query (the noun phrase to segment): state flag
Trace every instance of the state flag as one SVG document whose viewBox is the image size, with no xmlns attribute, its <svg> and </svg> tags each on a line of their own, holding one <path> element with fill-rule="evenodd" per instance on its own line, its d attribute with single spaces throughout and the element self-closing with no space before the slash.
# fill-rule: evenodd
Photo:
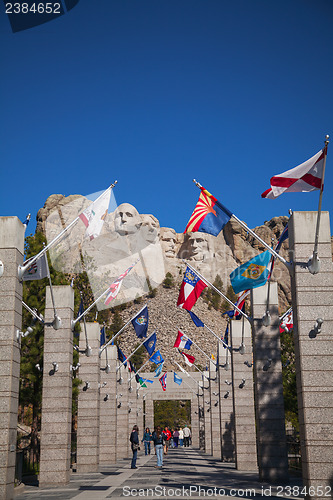
<svg viewBox="0 0 333 500">
<path fill-rule="evenodd" d="M 88 239 L 92 240 L 100 235 L 108 210 L 110 202 L 111 188 L 108 188 L 103 194 L 83 211 L 79 216 L 82 221 L 86 227 L 85 237 L 90 238 Z"/>
<path fill-rule="evenodd" d="M 303 163 L 294 168 L 270 178 L 271 187 L 264 192 L 261 196 L 263 198 L 275 199 L 285 192 L 309 192 L 320 189 L 322 180 L 323 172 L 324 159 L 327 154 L 327 146 L 326 146 L 312 157 Z"/>
<path fill-rule="evenodd" d="M 159 350 L 158 350 L 150 357 L 150 361 L 156 364 L 160 364 L 160 363 L 164 362 L 164 360 Z"/>
<path fill-rule="evenodd" d="M 196 206 L 185 229 L 184 233 L 193 232 L 202 232 L 217 236 L 232 216 L 232 213 L 223 205 L 210 193 L 201 186 L 201 192 Z"/>
<path fill-rule="evenodd" d="M 131 270 L 136 264 L 139 261 L 136 261 L 133 265 L 128 268 L 125 272 L 118 277 L 118 279 L 113 282 L 110 286 L 104 304 L 107 305 L 118 295 L 123 280 Z"/>
<path fill-rule="evenodd" d="M 192 320 L 197 327 L 202 327 L 206 326 L 204 324 L 196 314 L 189 310 L 190 311 L 188 311 Z"/>
<path fill-rule="evenodd" d="M 163 391 L 166 391 L 166 384 L 167 372 L 165 372 L 162 377 L 160 377 L 159 381 L 160 381 Z"/>
<path fill-rule="evenodd" d="M 23 281 L 39 280 L 49 276 L 49 270 L 46 253 L 45 255 L 45 252 L 41 257 L 30 266 L 25 272 L 22 278 Z M 26 265 L 29 265 L 29 259 L 26 263 Z"/>
<path fill-rule="evenodd" d="M 185 335 L 181 330 L 178 330 L 178 334 L 175 342 L 173 347 L 175 348 L 184 349 L 190 349 L 191 345 L 192 345 L 192 341 L 187 337 Z"/>
<path fill-rule="evenodd" d="M 268 279 L 269 273 L 268 265 L 269 265 L 271 258 L 271 253 L 267 250 L 266 251 L 256 256 L 249 261 L 241 265 L 230 274 L 230 282 L 235 293 L 238 293 L 244 290 L 251 289 L 264 285 Z"/>
<path fill-rule="evenodd" d="M 182 355 L 185 362 L 188 366 L 192 366 L 194 364 L 195 358 L 195 357 L 188 354 L 182 351 L 179 351 L 181 355 Z"/>
<path fill-rule="evenodd" d="M 202 292 L 207 286 L 196 274 L 194 271 L 193 272 L 188 266 L 184 275 L 183 281 L 181 285 L 180 291 L 177 303 L 177 306 L 187 310 L 190 310 L 196 302 Z"/>
<path fill-rule="evenodd" d="M 143 344 L 147 351 L 150 356 L 152 355 L 155 349 L 157 339 L 156 332 L 154 332 Z"/>
<path fill-rule="evenodd" d="M 100 331 L 100 347 L 102 347 L 106 342 L 105 329 L 104 325 Z"/>
<path fill-rule="evenodd" d="M 155 371 L 155 373 L 154 378 L 158 377 L 161 373 L 163 368 L 164 362 L 161 362 L 157 367 Z"/>
<path fill-rule="evenodd" d="M 132 324 L 138 338 L 144 338 L 147 336 L 148 324 L 149 321 L 148 308 L 146 305 L 143 310 L 139 312 L 137 316 L 132 320 Z"/>
<path fill-rule="evenodd" d="M 174 382 L 179 385 L 181 385 L 182 381 L 182 378 L 175 373 L 177 372 L 174 372 Z"/>
</svg>

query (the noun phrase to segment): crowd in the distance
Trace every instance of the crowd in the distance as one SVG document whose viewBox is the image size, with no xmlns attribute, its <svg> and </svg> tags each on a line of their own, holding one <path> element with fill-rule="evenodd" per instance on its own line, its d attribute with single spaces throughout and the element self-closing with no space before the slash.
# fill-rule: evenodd
<svg viewBox="0 0 333 500">
<path fill-rule="evenodd" d="M 157 459 L 157 463 L 156 468 L 161 469 L 163 465 L 163 457 L 168 454 L 169 447 L 174 448 L 183 447 L 188 447 L 191 442 L 191 432 L 189 428 L 186 424 L 183 429 L 181 427 L 170 430 L 168 426 L 165 426 L 164 430 L 158 425 L 151 434 L 150 428 L 146 428 L 141 443 L 144 443 L 145 451 L 145 455 L 151 454 L 151 442 L 153 442 L 155 452 Z M 132 469 L 136 469 L 137 452 L 140 448 L 139 437 L 139 428 L 135 425 L 130 437 L 131 446 L 133 454 L 131 466 Z"/>
</svg>

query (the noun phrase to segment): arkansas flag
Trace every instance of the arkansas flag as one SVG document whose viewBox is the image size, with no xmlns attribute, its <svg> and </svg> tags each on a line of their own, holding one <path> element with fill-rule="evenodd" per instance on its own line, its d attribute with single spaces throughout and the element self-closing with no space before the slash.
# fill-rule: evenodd
<svg viewBox="0 0 333 500">
<path fill-rule="evenodd" d="M 260 196 L 263 198 L 275 199 L 283 193 L 286 192 L 309 192 L 315 190 L 320 189 L 322 180 L 324 159 L 327 152 L 327 148 L 326 146 L 310 159 L 296 167 L 283 173 L 274 176 L 270 179 L 271 187 Z"/>
<path fill-rule="evenodd" d="M 180 290 L 179 297 L 178 296 L 177 306 L 185 309 L 189 311 L 193 306 L 196 302 L 202 292 L 207 286 L 189 267 L 187 267 Z"/>
<path fill-rule="evenodd" d="M 192 366 L 195 360 L 195 357 L 188 354 L 184 352 L 180 351 L 179 351 L 180 353 L 183 357 L 185 362 L 188 366 Z"/>
<path fill-rule="evenodd" d="M 173 347 L 175 348 L 186 349 L 190 349 L 191 345 L 192 345 L 192 341 L 187 337 L 179 330 L 178 329 L 178 333 L 177 338 Z"/>
<path fill-rule="evenodd" d="M 136 261 L 133 265 L 128 268 L 124 273 L 119 276 L 117 280 L 116 280 L 110 285 L 108 293 L 105 300 L 104 304 L 107 305 L 115 298 L 119 292 L 122 282 L 123 278 L 127 276 L 127 275 L 136 264 L 139 261 Z"/>
<path fill-rule="evenodd" d="M 167 372 L 165 372 L 162 377 L 159 378 L 159 380 L 161 384 L 163 391 L 166 391 L 166 384 Z"/>
</svg>

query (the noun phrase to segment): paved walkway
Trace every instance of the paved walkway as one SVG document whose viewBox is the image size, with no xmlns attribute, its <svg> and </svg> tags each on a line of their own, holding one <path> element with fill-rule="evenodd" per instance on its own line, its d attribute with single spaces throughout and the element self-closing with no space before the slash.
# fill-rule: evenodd
<svg viewBox="0 0 333 500">
<path fill-rule="evenodd" d="M 73 473 L 69 485 L 64 487 L 40 488 L 33 486 L 25 486 L 24 492 L 16 496 L 16 500 L 44 500 L 49 499 L 66 500 L 75 498 L 75 500 L 97 500 L 125 498 L 157 498 L 162 499 L 187 498 L 195 499 L 210 498 L 239 498 L 260 500 L 264 498 L 286 499 L 303 498 L 299 493 L 302 483 L 300 478 L 292 477 L 287 484 L 279 486 L 271 486 L 265 483 L 259 483 L 257 474 L 236 471 L 233 464 L 225 464 L 192 448 L 170 449 L 168 456 L 164 458 L 164 465 L 162 470 L 155 469 L 156 456 L 145 456 L 140 451 L 137 463 L 138 469 L 134 470 L 130 469 L 130 459 L 125 459 L 113 465 L 102 467 L 99 473 L 81 474 Z"/>
</svg>

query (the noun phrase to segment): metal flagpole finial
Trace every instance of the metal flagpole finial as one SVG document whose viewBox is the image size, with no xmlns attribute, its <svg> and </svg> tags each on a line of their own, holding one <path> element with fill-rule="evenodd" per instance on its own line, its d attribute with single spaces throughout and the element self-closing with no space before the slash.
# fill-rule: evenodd
<svg viewBox="0 0 333 500">
<path fill-rule="evenodd" d="M 328 145 L 329 141 L 329 136 L 330 135 L 326 134 L 325 139 L 325 145 Z"/>
<path fill-rule="evenodd" d="M 196 185 L 196 186 L 200 188 L 203 186 L 195 179 L 193 179 L 193 181 Z"/>
<path fill-rule="evenodd" d="M 115 179 L 114 183 L 112 183 L 110 187 L 112 188 L 116 186 L 115 185 L 119 182 L 116 180 Z"/>
</svg>

